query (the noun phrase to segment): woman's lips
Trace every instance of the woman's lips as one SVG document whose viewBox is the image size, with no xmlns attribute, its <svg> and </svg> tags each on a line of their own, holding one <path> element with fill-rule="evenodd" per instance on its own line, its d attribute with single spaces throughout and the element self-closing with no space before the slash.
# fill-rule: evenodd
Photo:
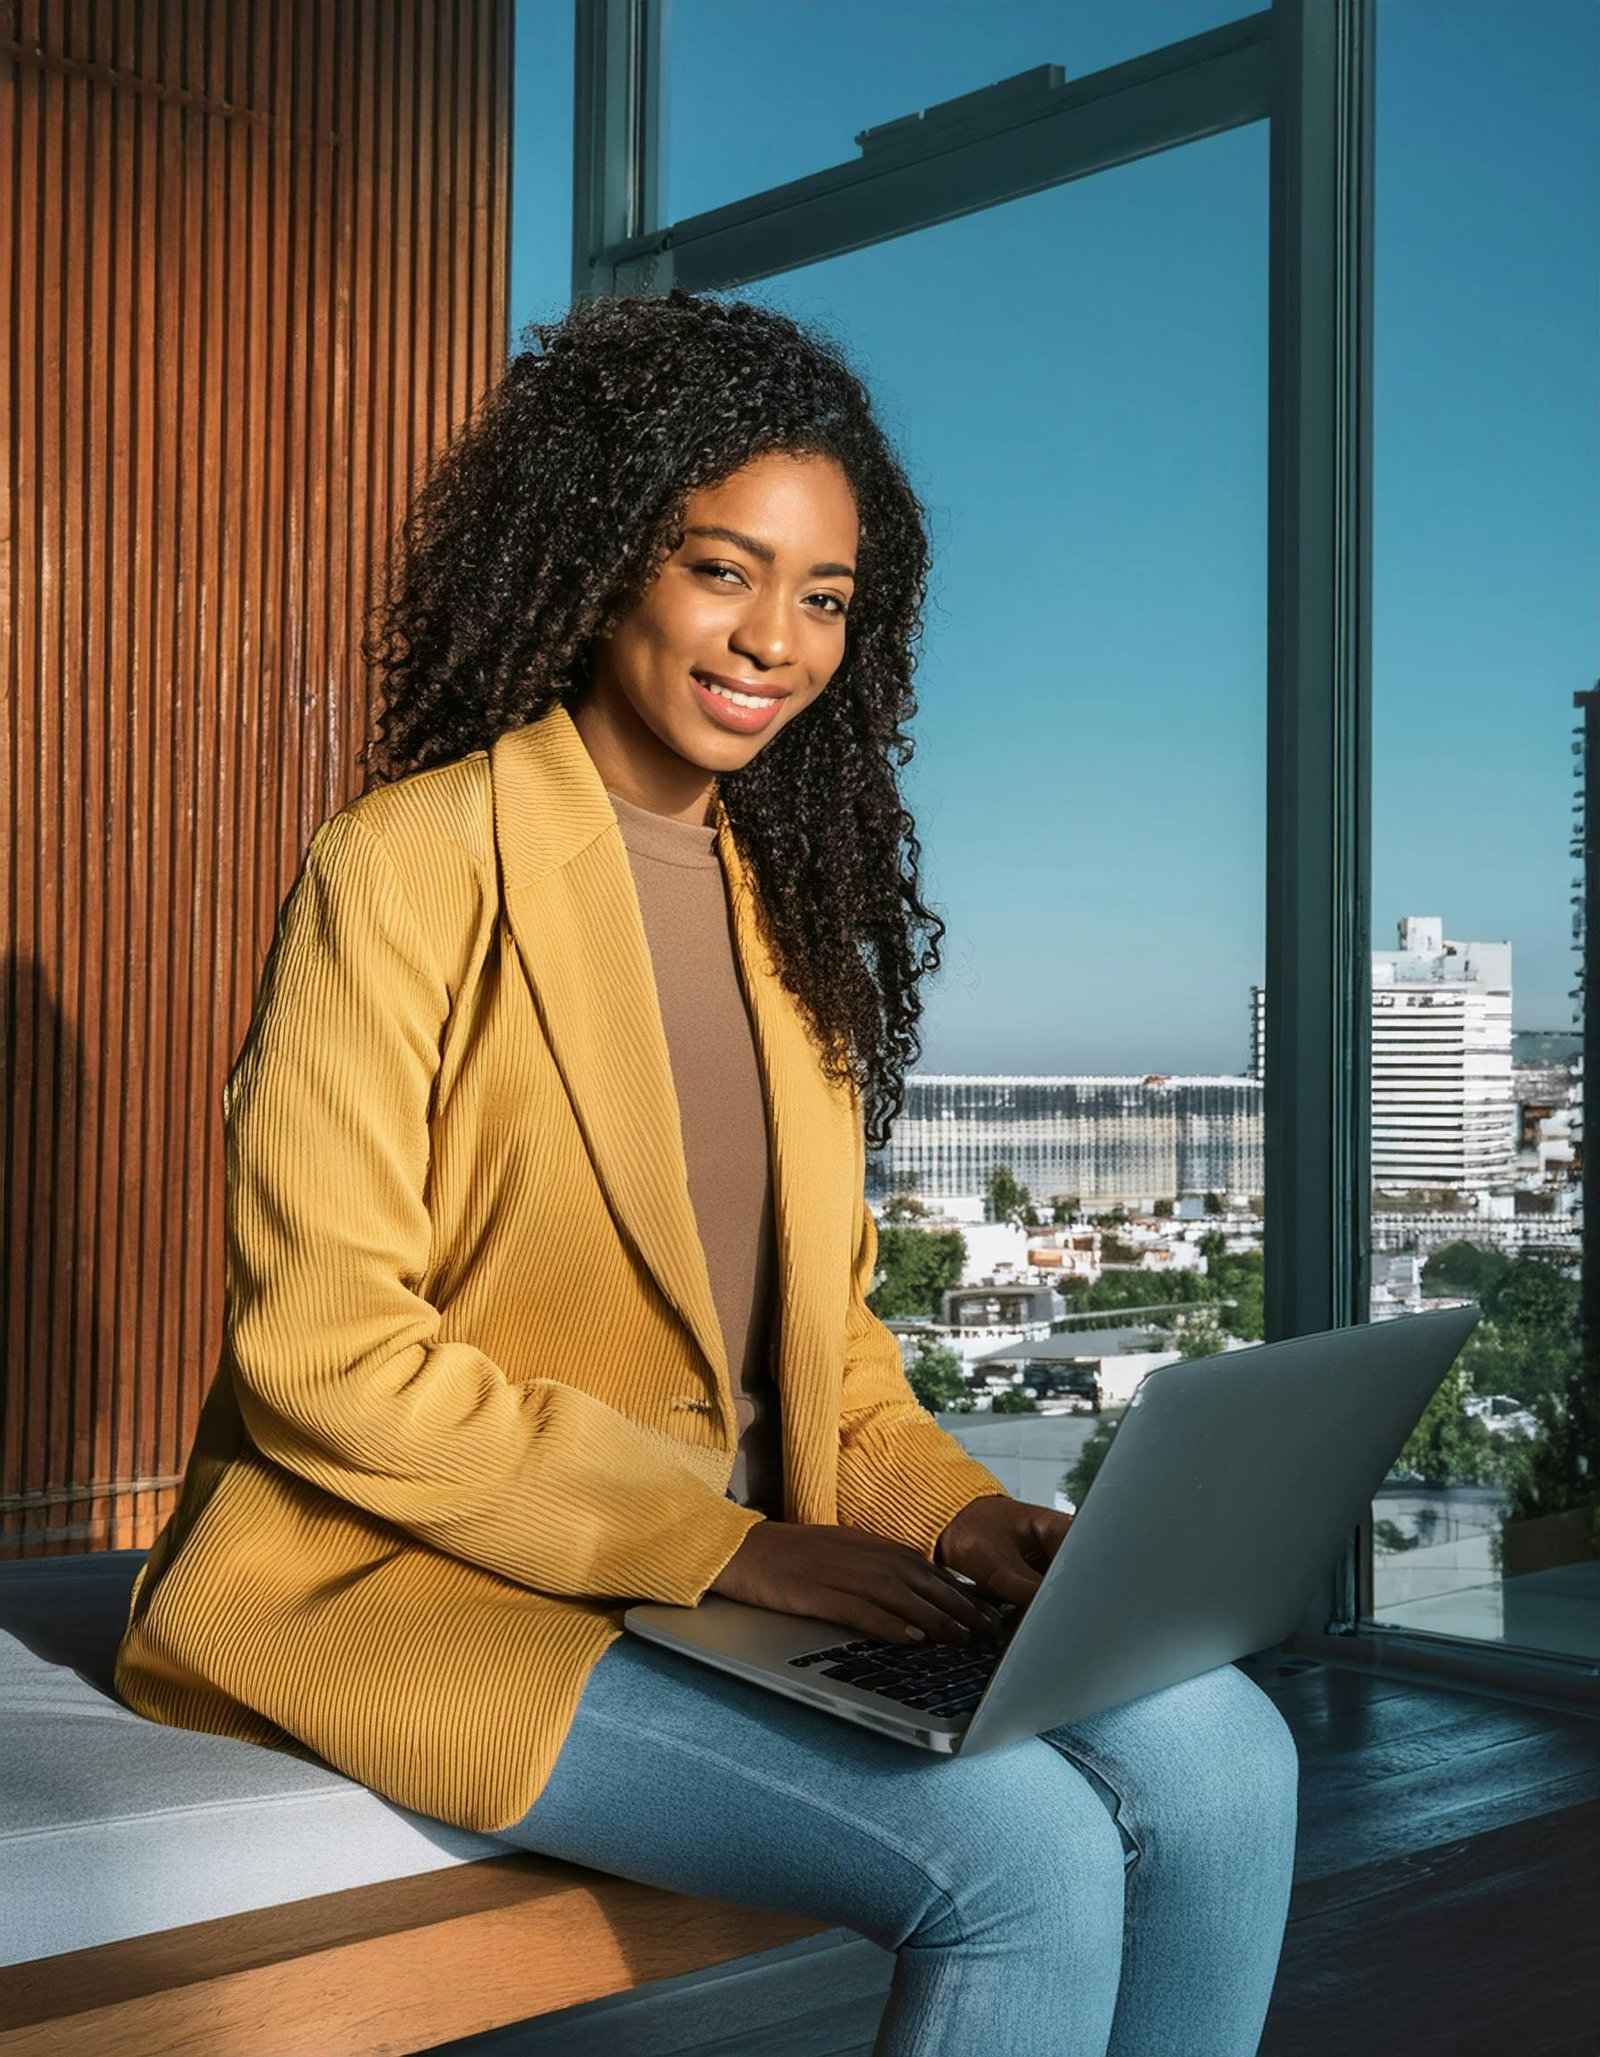
<svg viewBox="0 0 1600 2057">
<path fill-rule="evenodd" d="M 768 707 L 756 708 L 740 705 L 715 691 L 697 674 L 691 673 L 691 682 L 702 705 L 711 717 L 722 726 L 735 732 L 747 734 L 760 732 L 772 721 L 782 702 L 775 698 Z"/>
</svg>

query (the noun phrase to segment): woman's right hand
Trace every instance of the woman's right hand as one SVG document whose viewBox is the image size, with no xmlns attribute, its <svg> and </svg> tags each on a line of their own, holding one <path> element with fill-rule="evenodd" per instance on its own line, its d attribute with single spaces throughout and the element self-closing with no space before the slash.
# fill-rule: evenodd
<svg viewBox="0 0 1600 2057">
<path fill-rule="evenodd" d="M 998 1627 L 1001 1618 L 978 1589 L 961 1583 L 953 1573 L 934 1565 L 909 1546 L 863 1530 L 836 1525 L 790 1523 L 770 1518 L 755 1523 L 708 1590 L 752 1605 L 832 1622 L 887 1640 L 913 1643 L 922 1639 L 957 1642 Z"/>
</svg>

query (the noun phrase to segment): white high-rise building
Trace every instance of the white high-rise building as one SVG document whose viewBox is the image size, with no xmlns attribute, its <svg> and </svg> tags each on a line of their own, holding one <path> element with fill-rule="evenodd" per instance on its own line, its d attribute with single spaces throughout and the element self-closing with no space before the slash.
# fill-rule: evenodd
<svg viewBox="0 0 1600 2057">
<path fill-rule="evenodd" d="M 1441 918 L 1408 916 L 1398 922 L 1399 949 L 1372 954 L 1372 1176 L 1375 1187 L 1446 1187 L 1476 1193 L 1514 1181 L 1518 1114 L 1511 1073 L 1512 947 L 1509 941 L 1461 942 L 1443 938 Z"/>
<path fill-rule="evenodd" d="M 1373 953 L 1371 979 L 1372 1184 L 1392 1188 L 1447 1187 L 1466 1194 L 1512 1183 L 1517 1146 L 1517 1109 L 1512 1066 L 1512 947 L 1509 941 L 1463 942 L 1443 938 L 1441 917 L 1406 916 L 1397 923 L 1399 950 Z M 1251 987 L 1251 1075 L 1265 1079 L 1265 989 Z"/>
</svg>

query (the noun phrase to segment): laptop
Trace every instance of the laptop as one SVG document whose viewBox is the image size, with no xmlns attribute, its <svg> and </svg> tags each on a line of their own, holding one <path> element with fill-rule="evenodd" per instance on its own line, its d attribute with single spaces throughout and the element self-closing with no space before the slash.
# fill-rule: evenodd
<svg viewBox="0 0 1600 2057">
<path fill-rule="evenodd" d="M 1086 1498 L 1027 1605 L 1001 1604 L 1001 1626 L 968 1642 L 891 1643 L 818 1618 L 773 1611 L 710 1593 L 691 1606 L 643 1601 L 626 1609 L 624 1629 L 686 1656 L 926 1750 L 953 1755 L 992 1749 L 1141 1696 L 1281 1642 L 1296 1627 L 1482 1313 L 1471 1305 L 1320 1332 L 1157 1367 L 1139 1383 Z"/>
</svg>

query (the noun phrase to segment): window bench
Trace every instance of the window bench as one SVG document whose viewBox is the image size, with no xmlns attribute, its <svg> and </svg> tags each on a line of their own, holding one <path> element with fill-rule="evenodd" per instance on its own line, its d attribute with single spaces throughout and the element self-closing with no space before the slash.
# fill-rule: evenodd
<svg viewBox="0 0 1600 2057">
<path fill-rule="evenodd" d="M 255 1745 L 145 1721 L 114 1697 L 111 1668 L 143 1552 L 128 1550 L 0 1563 L 0 2052 L 5 2057 L 94 2049 L 119 2057 L 204 2049 L 241 2057 L 342 2057 L 419 2050 L 829 1932 L 810 1921 L 694 1899 L 531 1854 L 403 1809 L 325 1766 Z"/>
</svg>

